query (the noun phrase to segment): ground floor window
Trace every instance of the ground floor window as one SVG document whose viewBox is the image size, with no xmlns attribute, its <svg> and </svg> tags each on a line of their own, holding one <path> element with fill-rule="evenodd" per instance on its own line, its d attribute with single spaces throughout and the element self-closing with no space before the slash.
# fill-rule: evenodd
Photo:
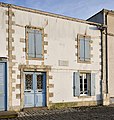
<svg viewBox="0 0 114 120">
<path fill-rule="evenodd" d="M 88 73 L 78 72 L 74 72 L 73 75 L 73 95 L 76 96 L 94 96 L 95 94 L 95 74 L 93 73 Z"/>
<path fill-rule="evenodd" d="M 80 95 L 89 95 L 90 91 L 90 86 L 91 74 L 89 73 L 81 73 L 80 76 L 79 80 L 80 78 Z"/>
</svg>

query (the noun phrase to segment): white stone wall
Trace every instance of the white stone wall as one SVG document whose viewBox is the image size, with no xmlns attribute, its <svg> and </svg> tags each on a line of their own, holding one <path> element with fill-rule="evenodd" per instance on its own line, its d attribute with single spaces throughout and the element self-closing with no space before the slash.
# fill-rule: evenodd
<svg viewBox="0 0 114 120">
<path fill-rule="evenodd" d="M 8 46 L 6 38 L 8 37 L 8 35 L 6 31 L 7 28 L 8 30 L 8 24 L 6 24 L 6 22 L 8 19 L 7 15 L 6 17 L 6 12 L 7 8 L 0 7 L 0 57 L 7 57 L 8 53 L 7 48 Z"/>
<path fill-rule="evenodd" d="M 17 84 L 20 84 L 20 79 L 17 79 L 17 76 L 21 74 L 18 68 L 19 65 L 26 65 L 26 54 L 27 53 L 22 50 L 26 47 L 26 43 L 20 42 L 20 38 L 25 40 L 25 26 L 27 25 L 37 27 L 44 28 L 44 33 L 47 34 L 47 37 L 44 37 L 44 41 L 48 41 L 48 45 L 43 49 L 47 50 L 47 54 L 44 54 L 44 65 L 48 65 L 51 66 L 51 71 L 50 73 L 52 77 L 52 80 L 48 82 L 50 83 L 48 84 L 54 84 L 54 88 L 50 88 L 48 92 L 53 92 L 54 96 L 49 98 L 49 101 L 52 101 L 53 103 L 64 102 L 68 102 L 83 101 L 81 100 L 87 101 L 91 101 L 100 100 L 100 89 L 101 71 L 100 73 L 101 67 L 101 60 L 100 55 L 101 55 L 100 51 L 101 47 L 100 42 L 101 44 L 100 35 L 101 35 L 99 30 L 98 30 L 96 26 L 91 25 L 84 23 L 72 21 L 60 18 L 53 17 L 30 12 L 13 9 L 14 14 L 13 21 L 15 21 L 15 24 L 13 24 L 12 28 L 16 32 L 12 35 L 14 39 L 14 41 L 11 45 L 15 47 L 15 50 L 11 52 L 15 57 L 16 58 L 12 60 L 15 64 L 12 69 L 16 72 L 11 76 L 16 80 L 12 85 L 15 89 L 11 94 L 12 94 L 12 105 L 15 106 L 20 106 L 20 99 L 16 99 L 16 94 L 20 94 L 20 89 L 16 89 Z M 73 97 L 73 72 L 75 72 L 79 70 L 89 70 L 94 73 L 96 73 L 96 96 L 91 97 L 87 98 L 83 98 Z M 91 40 L 92 40 L 91 46 L 93 49 L 91 53 L 93 55 L 91 59 L 91 64 L 82 63 L 78 63 L 77 60 L 77 48 L 75 47 L 77 44 L 77 34 L 85 34 L 89 36 L 91 36 Z M 4 26 L 0 26 L 0 31 L 2 31 L 4 37 L 1 39 L 5 39 L 5 40 L 1 41 L 0 39 L 0 43 L 4 41 L 2 48 L 4 53 L 0 52 L 0 56 L 5 55 L 7 55 L 6 50 L 7 42 L 6 44 L 6 32 L 1 29 Z M 33 60 L 28 60 L 29 65 L 41 65 L 43 61 Z M 67 66 L 59 66 L 59 64 L 58 64 L 60 60 L 65 61 L 67 61 Z M 1 20 L 0 20 L 0 22 L 5 22 Z"/>
<path fill-rule="evenodd" d="M 6 14 L 6 10 L 7 12 L 8 8 L 0 7 L 0 58 L 4 57 L 3 58 L 5 57 L 6 58 L 5 63 L 7 59 L 8 62 L 8 32 L 7 34 L 8 26 L 8 16 Z M 9 98 L 9 86 L 8 88 L 9 84 L 8 77 L 9 77 L 9 73 L 7 73 L 7 101 Z M 8 66 L 7 67 L 7 72 L 8 70 Z M 7 65 L 9 64 L 7 61 Z M 4 60 L 3 61 L 4 63 Z"/>
</svg>

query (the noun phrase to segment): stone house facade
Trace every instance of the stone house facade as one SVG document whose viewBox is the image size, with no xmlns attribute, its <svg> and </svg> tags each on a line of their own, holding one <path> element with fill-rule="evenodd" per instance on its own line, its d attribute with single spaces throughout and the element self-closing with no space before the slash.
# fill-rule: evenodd
<svg viewBox="0 0 114 120">
<path fill-rule="evenodd" d="M 0 111 L 9 110 L 20 110 L 28 108 L 39 107 L 55 108 L 60 107 L 85 106 L 95 105 L 102 104 L 102 73 L 101 44 L 101 30 L 98 29 L 103 26 L 101 24 L 64 16 L 41 11 L 8 4 L 0 3 L 0 33 L 1 31 L 0 40 Z"/>
</svg>

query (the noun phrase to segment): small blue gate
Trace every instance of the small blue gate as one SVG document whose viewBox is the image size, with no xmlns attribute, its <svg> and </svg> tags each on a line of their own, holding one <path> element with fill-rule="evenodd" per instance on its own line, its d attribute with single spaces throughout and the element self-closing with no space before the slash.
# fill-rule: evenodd
<svg viewBox="0 0 114 120">
<path fill-rule="evenodd" d="M 7 108 L 7 95 L 6 94 L 7 90 L 7 86 L 6 75 L 7 77 L 6 72 L 6 63 L 4 63 L 0 62 L 0 111 L 5 111 Z"/>
<path fill-rule="evenodd" d="M 46 106 L 46 73 L 40 72 L 25 72 L 25 76 L 24 89 L 24 107 L 41 107 Z"/>
</svg>

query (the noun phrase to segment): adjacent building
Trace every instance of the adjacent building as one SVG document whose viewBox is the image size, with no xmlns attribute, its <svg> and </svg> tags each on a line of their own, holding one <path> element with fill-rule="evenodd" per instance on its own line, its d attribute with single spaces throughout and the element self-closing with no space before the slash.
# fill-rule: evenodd
<svg viewBox="0 0 114 120">
<path fill-rule="evenodd" d="M 107 97 L 107 102 L 108 100 L 109 104 L 113 104 L 114 102 L 114 79 L 113 81 L 114 73 L 114 69 L 113 71 L 114 67 L 114 23 L 113 25 L 114 19 L 114 11 L 110 10 L 102 9 L 104 10 L 102 10 L 88 19 L 88 21 L 91 21 L 99 23 L 105 26 L 106 26 L 106 28 L 102 30 L 102 35 L 104 40 L 103 41 L 103 55 L 104 53 L 103 62 L 103 69 L 104 79 L 103 77 L 104 81 L 104 88 L 107 88 L 102 92 L 104 92 L 106 97 Z"/>
<path fill-rule="evenodd" d="M 65 16 L 50 13 L 18 6 L 2 3 L 0 3 L 0 61 L 0 111 L 9 110 L 19 110 L 27 108 L 40 107 L 54 108 L 61 107 L 86 106 L 102 104 L 102 65 L 102 53 L 101 55 L 102 39 L 101 30 L 98 28 L 102 28 L 102 24 L 81 20 Z"/>
</svg>

